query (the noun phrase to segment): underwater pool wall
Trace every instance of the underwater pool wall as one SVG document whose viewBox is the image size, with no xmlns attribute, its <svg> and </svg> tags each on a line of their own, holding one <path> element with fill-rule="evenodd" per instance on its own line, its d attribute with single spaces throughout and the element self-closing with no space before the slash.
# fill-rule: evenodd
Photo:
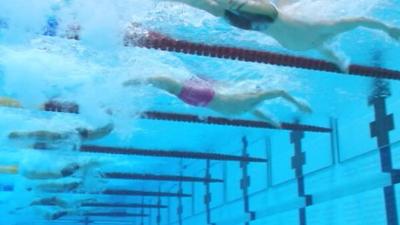
<svg viewBox="0 0 400 225">
<path fill-rule="evenodd" d="M 358 106 L 353 115 L 338 119 L 332 118 L 325 124 L 332 128 L 332 132 L 326 133 L 295 131 L 280 131 L 263 139 L 248 141 L 244 135 L 241 146 L 237 146 L 236 154 L 245 154 L 268 159 L 268 163 L 249 163 L 211 162 L 207 171 L 207 163 L 196 163 L 182 170 L 183 175 L 201 175 L 224 179 L 224 184 L 204 184 L 184 183 L 169 188 L 179 190 L 181 185 L 183 192 L 193 193 L 193 197 L 185 199 L 168 199 L 169 210 L 161 211 L 159 224 L 213 224 L 217 225 L 250 224 L 297 224 L 301 225 L 314 224 L 354 224 L 399 225 L 398 215 L 400 171 L 400 136 L 394 125 L 400 122 L 398 94 L 390 91 L 391 87 L 387 81 L 377 79 L 372 82 L 375 87 L 372 92 L 370 98 L 365 100 L 365 106 Z M 398 87 L 397 83 L 391 86 Z"/>
</svg>

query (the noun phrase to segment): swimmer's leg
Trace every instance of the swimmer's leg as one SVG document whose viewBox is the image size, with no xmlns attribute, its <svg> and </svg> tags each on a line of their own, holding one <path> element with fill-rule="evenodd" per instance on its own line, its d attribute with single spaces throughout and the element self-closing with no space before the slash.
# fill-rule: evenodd
<svg viewBox="0 0 400 225">
<path fill-rule="evenodd" d="M 266 91 L 258 93 L 254 96 L 249 98 L 247 101 L 252 101 L 254 105 L 258 105 L 264 101 L 273 99 L 278 98 L 282 98 L 296 106 L 300 111 L 307 113 L 311 113 L 312 111 L 310 107 L 306 104 L 298 100 L 283 90 L 275 90 L 271 91 Z"/>
<path fill-rule="evenodd" d="M 108 124 L 102 127 L 92 130 L 91 130 L 84 128 L 78 128 L 76 129 L 80 135 L 82 139 L 86 141 L 89 140 L 94 140 L 102 138 L 106 136 L 111 133 L 114 128 L 114 125 L 111 123 Z"/>
<path fill-rule="evenodd" d="M 276 128 L 281 128 L 281 126 L 280 122 L 277 121 L 273 119 L 269 116 L 267 115 L 263 112 L 257 109 L 252 112 L 253 115 L 259 119 L 266 122 Z"/>
<path fill-rule="evenodd" d="M 318 51 L 330 61 L 336 64 L 342 72 L 348 73 L 349 62 L 345 59 L 341 57 L 332 49 L 325 45 L 324 45 L 320 47 L 319 46 Z"/>
<path fill-rule="evenodd" d="M 391 37 L 396 40 L 400 41 L 400 28 L 390 26 L 380 21 L 364 17 L 360 17 L 356 18 L 344 19 L 334 22 L 333 24 L 326 24 L 329 28 L 333 29 L 332 31 L 336 34 L 337 34 L 349 31 L 355 29 L 359 27 L 363 27 L 378 30 L 380 30 L 386 33 Z"/>
</svg>

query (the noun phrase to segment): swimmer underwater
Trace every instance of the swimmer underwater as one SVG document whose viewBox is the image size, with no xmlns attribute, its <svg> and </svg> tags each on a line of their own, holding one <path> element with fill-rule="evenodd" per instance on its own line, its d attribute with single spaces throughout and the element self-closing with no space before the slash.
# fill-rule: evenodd
<svg viewBox="0 0 400 225">
<path fill-rule="evenodd" d="M 294 105 L 301 111 L 307 113 L 312 113 L 311 109 L 307 104 L 296 99 L 283 90 L 270 90 L 251 92 L 247 92 L 236 94 L 226 94 L 213 87 L 212 83 L 195 77 L 182 82 L 173 78 L 161 76 L 147 78 L 144 82 L 175 96 L 184 102 L 189 105 L 208 108 L 216 112 L 226 115 L 237 115 L 247 113 L 251 113 L 256 117 L 268 123 L 277 128 L 281 128 L 281 124 L 257 108 L 262 102 L 277 98 L 281 98 Z M 136 86 L 141 84 L 141 80 L 133 79 L 124 82 L 123 86 Z"/>
<path fill-rule="evenodd" d="M 285 12 L 284 8 L 296 1 L 286 0 L 277 0 L 275 5 L 271 0 L 158 0 L 161 1 L 170 1 L 183 3 L 202 10 L 206 11 L 214 16 L 223 18 L 232 25 L 240 29 L 258 31 L 268 35 L 275 39 L 282 46 L 287 49 L 297 51 L 315 50 L 334 63 L 344 72 L 348 72 L 348 63 L 334 50 L 327 45 L 329 41 L 338 35 L 355 29 L 361 27 L 377 30 L 384 32 L 394 40 L 400 41 L 400 28 L 392 26 L 383 22 L 367 17 L 356 17 L 344 18 L 332 20 L 308 21 Z"/>
</svg>

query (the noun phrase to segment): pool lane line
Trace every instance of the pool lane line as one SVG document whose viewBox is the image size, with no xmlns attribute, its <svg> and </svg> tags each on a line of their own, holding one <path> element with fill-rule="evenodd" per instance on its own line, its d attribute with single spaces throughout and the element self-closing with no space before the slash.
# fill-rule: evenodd
<svg viewBox="0 0 400 225">
<path fill-rule="evenodd" d="M 152 174 L 144 173 L 146 174 L 134 173 L 133 173 L 111 172 L 105 172 L 107 173 L 103 173 L 102 177 L 104 178 L 113 179 L 134 180 L 151 181 L 167 181 L 186 182 L 190 182 L 211 183 L 223 183 L 223 179 L 217 179 L 209 177 L 194 177 L 190 176 L 172 175 L 166 175 Z"/>
<path fill-rule="evenodd" d="M 259 128 L 271 129 L 278 130 L 297 130 L 311 132 L 315 132 L 328 133 L 332 132 L 332 129 L 318 126 L 308 125 L 293 123 L 281 123 L 282 128 L 277 128 L 267 123 L 267 122 L 251 120 L 239 119 L 233 119 L 221 117 L 209 116 L 200 116 L 192 114 L 174 113 L 154 111 L 146 111 L 139 114 L 139 118 L 145 119 L 160 120 L 166 120 L 180 122 L 200 123 L 213 125 L 232 126 L 242 127 Z"/>
<path fill-rule="evenodd" d="M 210 183 L 222 183 L 225 182 L 221 179 L 217 179 L 210 177 L 202 177 L 186 176 L 158 174 L 140 173 L 113 172 L 104 172 L 106 173 L 102 173 L 102 178 L 109 179 L 131 180 L 154 181 L 166 181 L 187 182 Z M 8 173 L 8 171 L 2 172 L 1 170 L 2 166 L 0 166 L 0 174 L 7 174 L 14 175 L 18 174 L 18 172 L 14 173 Z M 17 168 L 18 171 L 18 166 L 14 165 L 15 166 L 6 166 L 8 167 Z"/>
<path fill-rule="evenodd" d="M 400 80 L 400 71 L 386 68 L 360 65 L 354 64 L 349 65 L 349 72 L 344 72 L 334 63 L 323 60 L 285 54 L 274 52 L 218 45 L 213 45 L 191 42 L 183 40 L 178 40 L 167 36 L 158 32 L 145 29 L 136 24 L 135 30 L 128 30 L 125 34 L 123 41 L 124 46 L 134 46 L 187 54 L 235 60 L 249 62 L 261 63 L 274 65 L 313 70 L 317 71 L 339 73 L 345 75 L 351 75 Z M 65 37 L 77 41 L 81 40 L 78 33 L 77 36 Z M 52 29 L 51 33 L 44 32 L 43 35 L 52 36 L 57 36 Z"/>
<path fill-rule="evenodd" d="M 121 203 L 113 202 L 115 203 L 107 202 L 94 202 L 92 203 L 83 203 L 82 202 L 81 207 L 90 207 L 109 208 L 141 208 L 160 209 L 165 209 L 169 207 L 166 205 L 156 204 L 152 204 L 132 203 Z"/>
<path fill-rule="evenodd" d="M 202 160 L 228 161 L 246 162 L 259 163 L 266 163 L 269 161 L 263 158 L 247 157 L 232 155 L 216 153 L 192 152 L 188 151 L 170 150 L 158 150 L 150 149 L 128 148 L 105 146 L 86 145 L 82 145 L 80 149 L 81 152 L 99 153 L 112 154 L 131 155 L 142 156 L 156 157 L 167 158 L 186 158 Z"/>
<path fill-rule="evenodd" d="M 179 122 L 201 123 L 205 124 L 227 126 L 234 126 L 243 127 L 260 128 L 280 130 L 298 130 L 312 132 L 330 133 L 333 129 L 323 127 L 293 123 L 281 123 L 282 128 L 277 128 L 273 126 L 266 122 L 261 121 L 238 119 L 233 119 L 221 117 L 209 116 L 200 116 L 191 114 L 177 113 L 154 111 L 145 111 L 137 114 L 138 118 L 144 119 L 161 120 L 165 120 Z M 80 106 L 73 102 L 61 102 L 52 100 L 45 103 L 43 108 L 45 111 L 67 113 L 79 114 L 80 110 Z"/>
<path fill-rule="evenodd" d="M 139 28 L 135 30 L 126 32 L 124 39 L 124 46 L 130 46 L 139 47 L 159 50 L 186 54 L 243 61 L 298 68 L 313 70 L 317 71 L 339 73 L 345 75 L 352 75 L 368 77 L 384 78 L 387 79 L 400 80 L 400 71 L 378 67 L 366 66 L 354 64 L 350 65 L 348 73 L 342 71 L 333 63 L 327 61 L 299 56 L 295 56 L 267 51 L 262 51 L 243 48 L 214 45 L 191 42 L 183 40 L 178 40 L 167 36 L 158 32 L 146 30 L 147 29 Z"/>
<path fill-rule="evenodd" d="M 136 213 L 118 212 L 94 212 L 90 213 L 84 213 L 83 216 L 100 217 L 137 217 L 135 218 L 149 217 L 149 215 L 147 214 L 140 213 Z"/>
<path fill-rule="evenodd" d="M 329 128 L 311 125 L 281 122 L 281 128 L 277 128 L 271 125 L 266 122 L 253 120 L 239 119 L 234 119 L 221 117 L 209 116 L 201 116 L 192 114 L 178 113 L 167 112 L 153 111 L 145 111 L 140 113 L 136 114 L 136 117 L 142 119 L 157 120 L 161 120 L 179 122 L 195 123 L 204 124 L 226 126 L 242 127 L 255 128 L 265 129 L 284 130 L 297 130 L 311 132 L 329 133 L 333 130 Z M 44 103 L 42 110 L 49 112 L 63 113 L 78 114 L 80 113 L 80 106 L 73 102 L 69 102 L 65 101 L 63 102 L 52 100 Z M 10 107 L 8 106 L 0 105 L 0 107 Z"/>
</svg>

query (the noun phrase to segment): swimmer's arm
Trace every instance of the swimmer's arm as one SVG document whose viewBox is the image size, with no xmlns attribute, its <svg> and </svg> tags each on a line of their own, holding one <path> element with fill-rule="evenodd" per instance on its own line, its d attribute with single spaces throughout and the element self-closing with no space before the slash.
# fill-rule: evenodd
<svg viewBox="0 0 400 225">
<path fill-rule="evenodd" d="M 63 139 L 67 137 L 69 133 L 67 132 L 60 133 L 56 132 L 44 131 L 35 131 L 31 132 L 12 132 L 8 134 L 9 139 L 13 139 L 32 138 L 45 139 L 50 140 L 54 140 Z"/>
</svg>

